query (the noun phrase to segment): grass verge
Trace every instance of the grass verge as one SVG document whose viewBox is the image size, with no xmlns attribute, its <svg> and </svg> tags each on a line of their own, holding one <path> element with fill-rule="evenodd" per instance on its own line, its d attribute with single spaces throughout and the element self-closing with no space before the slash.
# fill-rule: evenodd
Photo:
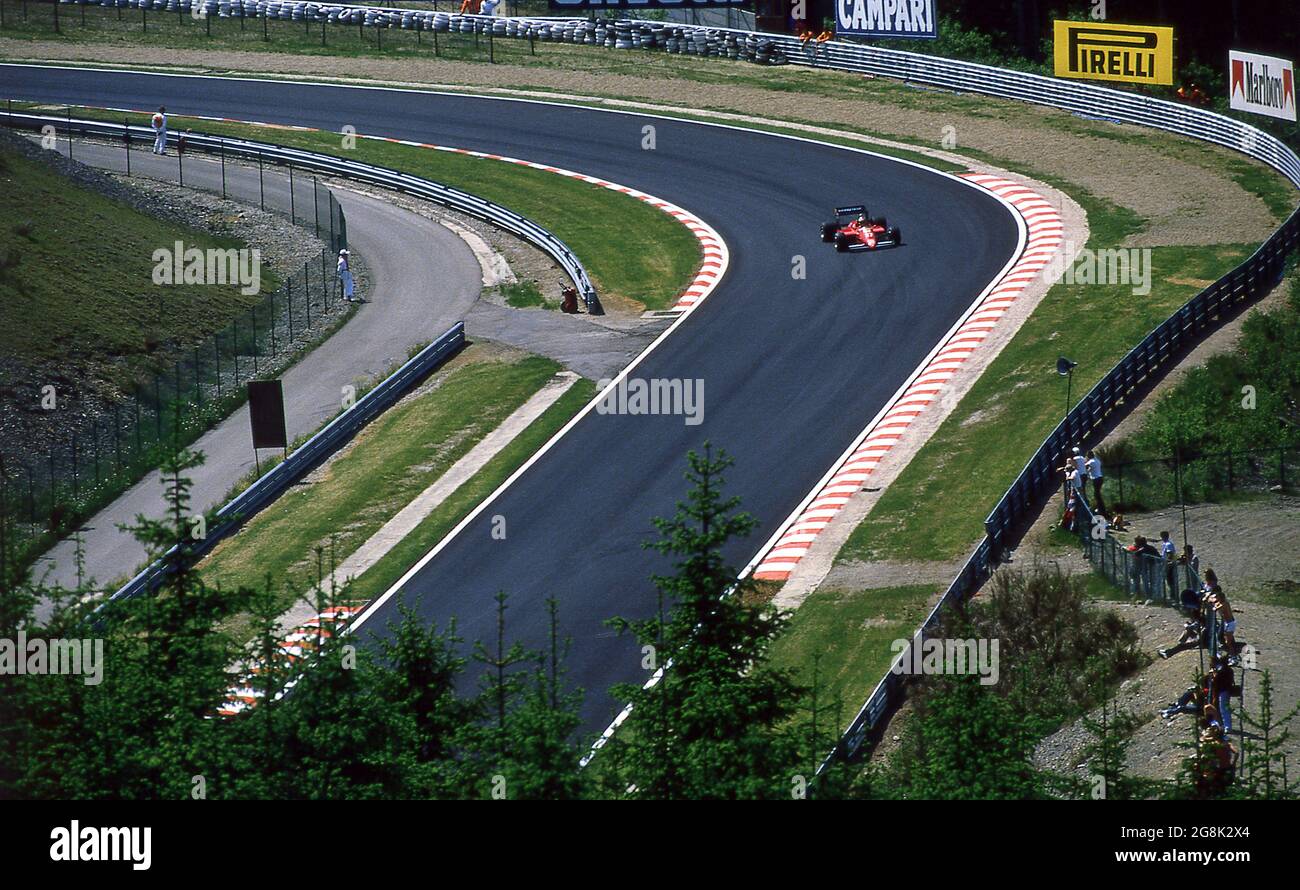
<svg viewBox="0 0 1300 890">
<path fill-rule="evenodd" d="M 1059 423 L 1065 409 L 1065 382 L 1053 370 L 1058 356 L 1068 356 L 1079 362 L 1074 375 L 1072 401 L 1083 395 L 1138 341 L 1199 290 L 1197 282 L 1215 280 L 1247 257 L 1254 245 L 1223 245 L 1207 248 L 1169 247 L 1152 249 L 1152 291 L 1145 297 L 1133 297 L 1126 287 L 1056 284 L 1002 352 L 897 478 L 841 548 L 837 560 L 927 560 L 959 558 L 981 537 L 984 518 L 1048 433 Z M 1108 243 L 1097 236 L 1109 227 L 1095 227 L 1090 247 Z"/>
<path fill-rule="evenodd" d="M 787 631 L 772 646 L 772 659 L 776 666 L 799 670 L 801 682 L 811 683 L 815 663 L 819 684 L 826 692 L 828 699 L 841 707 L 839 722 L 847 725 L 898 654 L 892 647 L 894 640 L 909 639 L 926 616 L 928 604 L 938 591 L 935 585 L 909 585 L 856 591 L 824 589 L 815 591 L 799 606 Z"/>
<path fill-rule="evenodd" d="M 199 342 L 263 299 L 260 294 L 244 295 L 237 285 L 179 283 L 166 288 L 153 284 L 154 250 L 172 247 L 177 240 L 201 250 L 246 248 L 244 243 L 160 220 L 76 183 L 48 167 L 7 148 L 0 148 L 0 302 L 5 308 L 5 324 L 0 326 L 0 353 L 23 368 L 53 367 L 61 379 L 80 382 L 76 386 L 103 384 L 119 389 L 137 378 L 171 351 Z"/>
<path fill-rule="evenodd" d="M 349 599 L 370 600 L 382 594 L 475 508 L 570 420 L 596 395 L 596 388 L 592 380 L 580 379 L 540 416 L 495 456 L 477 473 L 463 484 L 396 546 L 370 569 L 354 581 L 348 593 Z"/>
<path fill-rule="evenodd" d="M 330 559 L 343 560 L 536 392 L 560 369 L 555 362 L 537 356 L 497 358 L 476 357 L 472 348 L 434 376 L 419 393 L 402 401 L 367 426 L 346 450 L 312 476 L 308 484 L 296 487 L 247 523 L 239 533 L 221 543 L 201 565 L 207 581 L 229 587 L 259 585 L 267 576 L 282 580 L 286 608 L 298 591 L 317 582 L 319 548 L 327 574 Z"/>
</svg>

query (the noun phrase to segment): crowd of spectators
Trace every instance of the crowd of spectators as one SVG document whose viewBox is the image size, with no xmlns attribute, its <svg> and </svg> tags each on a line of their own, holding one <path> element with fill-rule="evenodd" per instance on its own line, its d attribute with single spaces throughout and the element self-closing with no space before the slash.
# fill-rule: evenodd
<svg viewBox="0 0 1300 890">
<path fill-rule="evenodd" d="M 1160 712 L 1169 722 L 1182 715 L 1196 716 L 1200 749 L 1196 781 L 1203 792 L 1216 793 L 1232 784 L 1239 752 L 1228 737 L 1233 728 L 1232 697 L 1242 695 L 1235 669 L 1240 669 L 1242 645 L 1236 640 L 1237 618 L 1213 568 L 1200 575 L 1200 559 L 1189 542 L 1180 551 L 1168 530 L 1161 530 L 1156 542 L 1139 533 L 1125 549 L 1134 556 L 1126 566 L 1134 589 L 1158 590 L 1163 586 L 1169 599 L 1179 602 L 1186 618 L 1181 636 L 1173 645 L 1157 650 L 1161 659 L 1170 659 L 1185 651 L 1205 652 L 1197 680 L 1183 695 Z M 1094 527 L 1089 531 L 1104 539 L 1111 531 L 1125 530 L 1124 517 L 1107 511 L 1102 492 L 1104 481 L 1101 463 L 1094 453 L 1075 446 L 1062 467 L 1064 507 L 1062 527 L 1076 533 L 1081 504 L 1088 504 Z"/>
</svg>

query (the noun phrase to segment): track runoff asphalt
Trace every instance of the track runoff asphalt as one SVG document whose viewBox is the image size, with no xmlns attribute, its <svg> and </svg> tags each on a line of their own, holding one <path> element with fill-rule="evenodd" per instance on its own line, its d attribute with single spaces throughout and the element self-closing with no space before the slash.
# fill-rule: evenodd
<svg viewBox="0 0 1300 890">
<path fill-rule="evenodd" d="M 164 104 L 172 114 L 211 115 L 373 134 L 496 153 L 570 169 L 633 187 L 683 206 L 717 229 L 731 249 L 731 268 L 715 292 L 633 368 L 633 378 L 703 381 L 702 423 L 688 424 L 685 416 L 588 413 L 375 610 L 358 633 L 381 636 L 403 601 L 427 621 L 444 624 L 454 616 L 465 640 L 491 640 L 496 632 L 495 593 L 508 592 L 507 636 L 529 647 L 543 649 L 549 636 L 545 599 L 558 598 L 562 633 L 571 639 L 567 679 L 585 691 L 584 729 L 599 733 L 622 706 L 607 692 L 611 683 L 646 680 L 638 646 L 606 625 L 611 616 L 645 617 L 656 608 L 651 575 L 672 570 L 668 559 L 641 546 L 656 535 L 650 518 L 670 515 L 685 492 L 685 455 L 708 441 L 735 457 L 725 486 L 759 522 L 752 537 L 731 542 L 725 556 L 744 566 L 1011 258 L 1019 239 L 1011 213 L 987 194 L 944 175 L 886 158 L 752 131 L 542 103 L 383 89 L 0 65 L 0 98 L 145 109 Z M 903 229 L 903 248 L 841 255 L 819 240 L 819 226 L 833 206 L 858 203 Z M 654 149 L 642 149 L 645 126 L 655 127 Z M 805 259 L 806 278 L 795 279 L 799 256 Z M 622 221 L 606 220 L 614 238 Z"/>
</svg>

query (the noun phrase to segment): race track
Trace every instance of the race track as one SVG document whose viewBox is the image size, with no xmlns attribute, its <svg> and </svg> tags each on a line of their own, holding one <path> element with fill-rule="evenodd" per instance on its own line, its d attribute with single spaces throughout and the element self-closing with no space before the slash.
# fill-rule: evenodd
<svg viewBox="0 0 1300 890">
<path fill-rule="evenodd" d="M 285 83 L 0 66 L 0 98 L 140 108 L 166 105 L 170 113 L 222 116 L 376 134 L 509 155 L 603 177 L 679 204 L 714 226 L 731 248 L 731 268 L 718 289 L 635 369 L 635 377 L 700 379 L 704 389 L 704 422 L 694 427 L 673 416 L 588 415 L 405 584 L 402 594 L 421 616 L 440 623 L 455 615 L 463 638 L 489 640 L 495 635 L 494 593 L 509 592 L 508 635 L 538 649 L 547 638 L 544 598 L 558 597 L 563 631 L 573 642 L 567 665 L 571 682 L 585 689 L 584 728 L 598 733 L 622 706 L 607 693 L 610 683 L 644 680 L 639 649 L 604 626 L 610 616 L 644 617 L 656 603 L 649 576 L 670 566 L 640 544 L 654 535 L 650 517 L 670 515 L 684 491 L 685 452 L 709 439 L 735 456 L 727 487 L 760 522 L 752 538 L 732 543 L 728 555 L 738 567 L 748 561 L 1010 259 L 1018 244 L 1017 224 L 1007 209 L 989 195 L 954 179 L 886 158 L 748 131 L 570 107 L 461 96 Z M 817 227 L 832 205 L 862 202 L 903 229 L 905 246 L 899 250 L 841 256 L 818 240 Z M 380 632 L 398 604 L 394 596 L 367 622 L 362 634 Z M 807 258 L 807 280 L 793 280 L 790 271 L 796 254 Z M 656 126 L 656 149 L 641 149 L 643 125 Z M 495 514 L 506 520 L 505 541 L 490 535 Z"/>
</svg>

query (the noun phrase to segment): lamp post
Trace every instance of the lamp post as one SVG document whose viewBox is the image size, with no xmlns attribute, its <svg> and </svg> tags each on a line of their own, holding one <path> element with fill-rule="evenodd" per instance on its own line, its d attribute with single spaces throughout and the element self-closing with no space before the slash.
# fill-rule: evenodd
<svg viewBox="0 0 1300 890">
<path fill-rule="evenodd" d="M 1071 408 L 1071 399 L 1072 377 L 1073 370 L 1078 363 L 1063 356 L 1058 358 L 1056 366 L 1056 371 L 1058 375 L 1067 377 L 1067 388 L 1065 404 L 1065 417 L 1067 417 Z"/>
</svg>

